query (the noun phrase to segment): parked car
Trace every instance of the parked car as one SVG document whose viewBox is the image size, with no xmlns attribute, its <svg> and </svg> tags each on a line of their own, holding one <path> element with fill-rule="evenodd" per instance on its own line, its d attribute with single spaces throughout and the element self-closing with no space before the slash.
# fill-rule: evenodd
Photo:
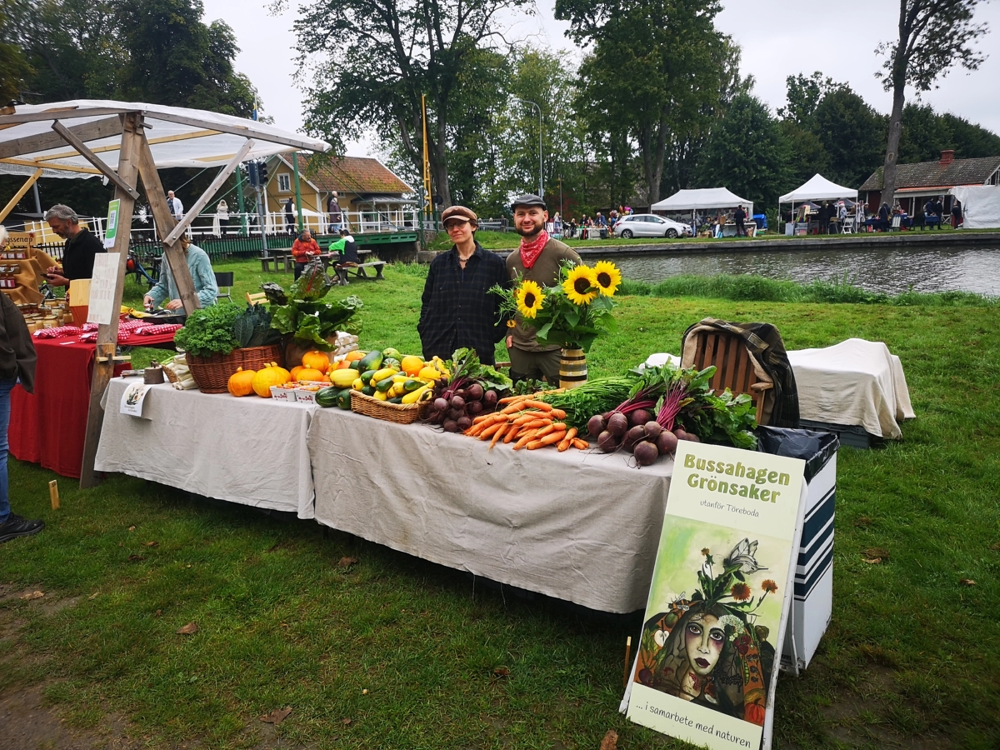
<svg viewBox="0 0 1000 750">
<path fill-rule="evenodd" d="M 652 214 L 635 214 L 620 218 L 614 228 L 614 236 L 626 238 L 639 237 L 662 237 L 673 238 L 693 235 L 690 226 L 664 217 Z"/>
</svg>

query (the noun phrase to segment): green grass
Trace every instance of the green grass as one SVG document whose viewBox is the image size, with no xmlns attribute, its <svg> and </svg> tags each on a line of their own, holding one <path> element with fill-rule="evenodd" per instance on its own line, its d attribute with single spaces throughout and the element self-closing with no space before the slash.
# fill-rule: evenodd
<svg viewBox="0 0 1000 750">
<path fill-rule="evenodd" d="M 618 714 L 625 638 L 636 635 L 641 616 L 605 617 L 540 597 L 526 599 L 451 571 L 304 521 L 285 521 L 239 506 L 219 504 L 123 476 L 112 476 L 98 489 L 83 492 L 61 479 L 62 510 L 48 509 L 48 470 L 11 461 L 12 498 L 16 511 L 47 520 L 41 536 L 0 546 L 0 594 L 30 588 L 47 592 L 44 600 L 0 599 L 0 696 L 43 680 L 47 703 L 72 726 L 101 734 L 108 710 L 123 716 L 132 737 L 148 746 L 255 747 L 261 739 L 259 716 L 288 705 L 294 712 L 277 729 L 282 747 L 351 748 L 596 748 L 609 728 L 619 732 L 619 748 L 679 748 L 680 744 L 627 722 Z M 588 360 L 592 376 L 616 373 L 657 351 L 677 352 L 686 326 L 704 317 L 774 322 L 789 349 L 828 346 L 853 336 L 886 343 L 902 359 L 917 419 L 903 425 L 905 440 L 876 451 L 841 450 L 838 459 L 834 616 L 818 654 L 802 678 L 781 677 L 776 698 L 776 748 L 996 748 L 1000 742 L 996 719 L 1000 714 L 1000 623 L 993 610 L 1000 594 L 1000 397 L 1000 339 L 993 302 L 964 297 L 945 304 L 934 295 L 832 304 L 806 300 L 808 287 L 773 300 L 767 284 L 749 279 L 764 299 L 741 297 L 628 295 L 621 298 L 618 333 L 597 341 Z M 364 300 L 362 344 L 419 351 L 415 328 L 426 267 L 392 266 L 382 283 L 356 282 L 331 294 L 356 293 Z M 246 263 L 217 264 L 218 270 L 236 270 L 239 295 L 265 278 Z M 260 447 L 247 461 L 268 460 L 266 425 L 262 425 Z M 864 562 L 871 547 L 887 551 L 879 565 Z M 198 634 L 176 635 L 178 627 L 196 621 Z M 213 425 L 223 440 L 227 426 Z"/>
</svg>

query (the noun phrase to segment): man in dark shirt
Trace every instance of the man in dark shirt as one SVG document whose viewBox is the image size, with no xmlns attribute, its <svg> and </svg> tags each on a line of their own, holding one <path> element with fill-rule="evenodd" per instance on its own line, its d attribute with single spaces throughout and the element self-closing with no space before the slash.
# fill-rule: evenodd
<svg viewBox="0 0 1000 750">
<path fill-rule="evenodd" d="M 748 215 L 742 205 L 739 205 L 734 213 L 734 219 L 736 226 L 736 236 L 741 237 L 747 236 L 746 235 L 745 221 Z"/>
<path fill-rule="evenodd" d="M 61 267 L 53 266 L 47 269 L 46 278 L 50 286 L 68 286 L 71 281 L 79 279 L 92 279 L 95 254 L 105 252 L 103 245 L 99 239 L 86 228 L 80 226 L 77 214 L 68 206 L 57 204 L 49 209 L 44 215 L 44 219 L 58 236 L 66 239 Z"/>
<path fill-rule="evenodd" d="M 478 226 L 478 217 L 472 210 L 462 206 L 451 206 L 442 213 L 442 223 L 454 244 L 451 250 L 439 254 L 431 263 L 422 297 L 422 306 L 418 328 L 425 360 L 435 355 L 448 360 L 456 349 L 464 347 L 475 349 L 481 362 L 491 366 L 495 364 L 495 346 L 503 337 L 506 327 L 501 317 L 500 297 L 489 292 L 494 285 L 509 286 L 504 260 L 494 253 L 483 249 L 475 240 L 474 233 Z"/>
</svg>

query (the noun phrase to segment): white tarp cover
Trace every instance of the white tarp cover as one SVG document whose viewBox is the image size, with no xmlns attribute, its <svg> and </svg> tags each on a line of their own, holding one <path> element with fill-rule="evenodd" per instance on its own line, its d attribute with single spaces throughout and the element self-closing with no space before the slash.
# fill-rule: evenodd
<svg viewBox="0 0 1000 750">
<path fill-rule="evenodd" d="M 723 186 L 718 188 L 694 189 L 680 190 L 670 197 L 651 206 L 651 211 L 681 211 L 705 209 L 714 209 L 735 208 L 740 205 L 748 206 L 748 215 L 753 216 L 753 203 L 736 195 Z"/>
<path fill-rule="evenodd" d="M 803 419 L 834 424 L 862 426 L 869 434 L 888 439 L 899 439 L 903 436 L 898 422 L 915 417 L 900 359 L 891 353 L 884 343 L 852 338 L 827 348 L 787 351 L 793 370 L 798 391 L 800 415 Z"/>
<path fill-rule="evenodd" d="M 995 228 L 1000 227 L 1000 186 L 964 186 L 951 188 L 950 193 L 961 201 L 964 221 L 963 228 L 970 229 Z"/>
<path fill-rule="evenodd" d="M 793 191 L 779 198 L 779 203 L 797 203 L 809 200 L 833 200 L 841 198 L 850 198 L 856 201 L 858 190 L 838 185 L 820 175 L 816 174 L 800 187 Z"/>
<path fill-rule="evenodd" d="M 15 124 L 0 128 L 0 148 L 9 147 L 13 141 L 52 132 L 53 121 L 58 120 L 71 131 L 76 126 L 109 118 L 121 113 L 142 112 L 147 126 L 146 133 L 157 169 L 173 167 L 202 168 L 222 167 L 227 164 L 250 137 L 256 142 L 244 159 L 251 160 L 297 150 L 324 152 L 331 148 L 326 142 L 255 121 L 208 111 L 148 104 L 100 100 L 77 100 L 37 105 L 19 105 L 10 117 L 0 116 L 0 126 L 15 120 Z M 83 178 L 100 175 L 99 171 L 70 145 L 63 143 L 53 148 L 0 158 L 0 173 L 28 175 L 38 168 L 44 168 L 43 177 Z M 117 170 L 121 134 L 84 142 L 111 168 Z M 50 114 L 35 121 L 16 123 L 18 116 Z"/>
</svg>

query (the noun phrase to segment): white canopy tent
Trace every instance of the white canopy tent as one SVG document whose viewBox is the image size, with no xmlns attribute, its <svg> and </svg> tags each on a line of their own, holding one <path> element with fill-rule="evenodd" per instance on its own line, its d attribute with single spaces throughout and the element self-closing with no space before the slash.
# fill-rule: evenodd
<svg viewBox="0 0 1000 750">
<path fill-rule="evenodd" d="M 36 180 L 43 176 L 87 178 L 100 175 L 115 184 L 120 216 L 130 219 L 115 236 L 110 251 L 118 256 L 112 311 L 121 305 L 132 218 L 139 180 L 143 184 L 185 312 L 189 313 L 199 307 L 191 275 L 178 240 L 242 161 L 298 150 L 328 151 L 328 143 L 257 122 L 206 111 L 148 104 L 99 100 L 80 100 L 40 105 L 22 105 L 0 108 L 0 172 L 28 175 L 25 183 L 0 212 L 0 220 L 8 214 Z M 103 418 L 102 395 L 113 374 L 119 319 L 113 315 L 110 322 L 99 324 L 80 486 L 95 485 L 94 462 Z M 216 177 L 178 223 L 171 214 L 157 169 L 167 167 L 220 168 Z"/>
<path fill-rule="evenodd" d="M 735 208 L 740 205 L 747 206 L 747 212 L 749 216 L 753 216 L 753 203 L 736 195 L 724 187 L 714 188 L 681 190 L 668 198 L 651 206 L 651 211 L 674 212 L 702 210 Z"/>
<path fill-rule="evenodd" d="M 858 192 L 857 190 L 838 185 L 825 178 L 819 174 L 815 174 L 812 178 L 795 190 L 779 198 L 779 205 L 783 203 L 799 203 L 807 201 L 835 200 L 842 198 L 850 198 L 856 201 Z"/>
<path fill-rule="evenodd" d="M 994 185 L 983 185 L 979 186 L 960 186 L 951 188 L 949 192 L 961 202 L 963 215 L 963 227 L 970 229 L 995 228 L 1000 226 L 1000 186 Z"/>
<path fill-rule="evenodd" d="M 791 214 L 792 220 L 786 228 L 786 233 L 791 233 L 795 228 L 796 205 L 816 201 L 824 201 L 846 199 L 857 201 L 858 190 L 835 184 L 818 173 L 794 191 L 779 197 L 779 214 L 781 205 L 785 203 L 791 203 Z M 859 220 L 856 213 L 850 219 L 843 222 L 848 231 L 856 231 Z M 860 206 L 855 210 L 861 212 Z"/>
</svg>

